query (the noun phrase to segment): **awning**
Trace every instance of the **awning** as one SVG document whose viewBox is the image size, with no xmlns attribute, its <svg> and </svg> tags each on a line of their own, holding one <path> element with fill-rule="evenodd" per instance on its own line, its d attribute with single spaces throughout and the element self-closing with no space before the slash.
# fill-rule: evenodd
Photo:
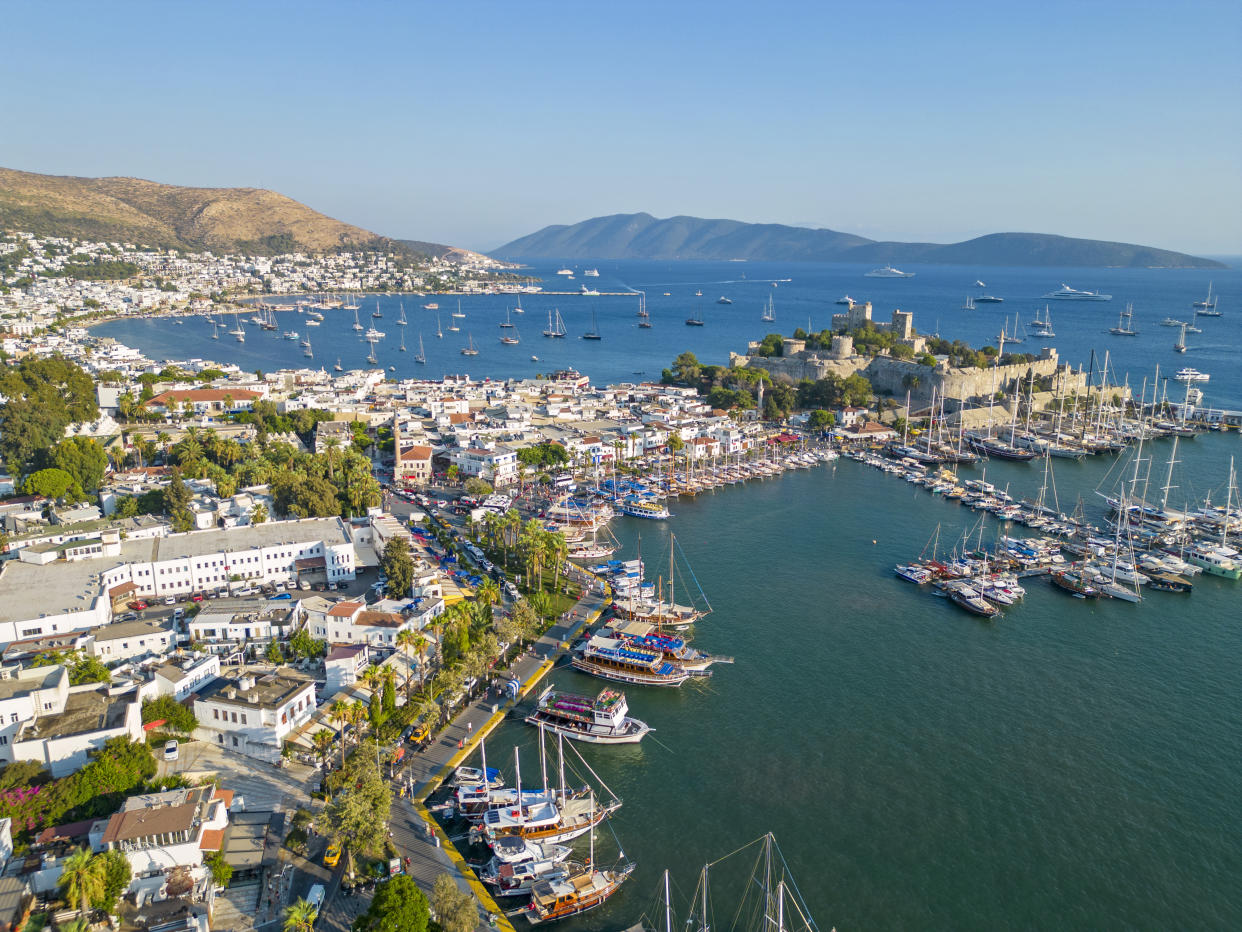
<svg viewBox="0 0 1242 932">
<path fill-rule="evenodd" d="M 128 581 L 109 588 L 108 592 L 110 600 L 116 600 L 128 595 L 138 590 L 138 586 L 133 581 Z"/>
<path fill-rule="evenodd" d="M 295 569 L 300 572 L 304 571 L 321 570 L 326 568 L 326 562 L 325 557 L 318 557 L 298 559 L 295 562 Z"/>
</svg>

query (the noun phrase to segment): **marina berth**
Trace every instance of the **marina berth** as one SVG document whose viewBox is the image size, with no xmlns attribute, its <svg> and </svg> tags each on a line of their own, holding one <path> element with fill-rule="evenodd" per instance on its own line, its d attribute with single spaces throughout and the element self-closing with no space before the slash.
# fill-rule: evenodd
<svg viewBox="0 0 1242 932">
<path fill-rule="evenodd" d="M 669 686 L 674 687 L 682 685 L 691 675 L 679 665 L 665 660 L 662 652 L 635 648 L 623 640 L 594 635 L 578 651 L 571 662 L 575 669 L 604 679 L 637 685 Z"/>
<path fill-rule="evenodd" d="M 527 716 L 525 722 L 536 726 L 541 725 L 549 732 L 586 743 L 607 744 L 638 743 L 651 729 L 646 723 L 628 716 L 628 707 L 624 693 L 606 688 L 593 698 L 578 694 L 556 691 L 549 685 L 538 698 L 536 709 Z"/>
</svg>

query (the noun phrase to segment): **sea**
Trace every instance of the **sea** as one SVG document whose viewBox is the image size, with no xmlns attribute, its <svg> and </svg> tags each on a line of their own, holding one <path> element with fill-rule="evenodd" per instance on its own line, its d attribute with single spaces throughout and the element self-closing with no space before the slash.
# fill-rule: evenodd
<svg viewBox="0 0 1242 932">
<path fill-rule="evenodd" d="M 736 660 L 679 689 L 628 688 L 631 713 L 656 728 L 640 746 L 578 748 L 593 774 L 570 753 L 576 777 L 600 780 L 625 803 L 595 839 L 597 864 L 610 864 L 622 854 L 638 866 L 619 894 L 601 908 L 558 925 L 569 931 L 626 929 L 644 914 L 663 924 L 663 871 L 670 870 L 675 922 L 682 928 L 703 867 L 771 831 L 818 929 L 1242 929 L 1242 583 L 1199 575 L 1189 596 L 1151 592 L 1138 604 L 1077 600 L 1035 578 L 1024 601 L 983 622 L 893 575 L 894 564 L 1002 533 L 991 519 L 865 465 L 844 460 L 673 502 L 666 523 L 621 517 L 613 523 L 625 557 L 643 556 L 650 577 L 663 572 L 675 533 L 679 578 L 695 583 L 714 609 L 693 631 L 695 646 Z M 607 262 L 586 282 L 602 291 L 645 290 L 654 328 L 636 329 L 637 297 L 524 296 L 519 316 L 510 297 L 462 298 L 462 332 L 436 339 L 434 314 L 420 304 L 437 299 L 445 326 L 457 298 L 380 297 L 381 362 L 408 376 L 416 366 L 396 350 L 394 321 L 404 300 L 408 347 L 422 331 L 431 376 L 461 372 L 497 379 L 572 365 L 600 383 L 654 378 L 682 350 L 715 364 L 769 331 L 827 327 L 839 296 L 872 301 L 881 320 L 896 307 L 914 312 L 916 328 L 978 345 L 1018 314 L 1024 322 L 1049 303 L 1062 359 L 1099 368 L 1107 351 L 1112 381 L 1136 384 L 1188 365 L 1210 374 L 1204 403 L 1242 409 L 1242 277 L 1235 271 L 911 267 L 914 279 L 865 279 L 863 267 L 794 264 Z M 252 328 L 245 345 L 211 341 L 208 324 L 125 320 L 96 328 L 159 358 L 208 357 L 266 370 L 305 363 L 298 346 Z M 1169 503 L 1226 502 L 1231 461 L 1242 454 L 1237 432 L 1146 444 L 1138 470 L 1169 490 Z M 1133 453 L 1052 464 L 1061 509 L 1101 519 L 1101 494 L 1134 473 Z M 748 884 L 750 851 L 712 868 L 713 925 L 721 931 L 747 924 L 737 905 Z M 521 749 L 524 784 L 540 781 L 535 731 L 509 720 L 487 740 L 488 763 L 512 775 L 514 747 Z M 332 311 L 314 339 L 318 363 L 362 364 L 350 312 Z M 1020 497 L 1033 497 L 1043 481 L 1042 464 L 992 462 L 969 470 Z M 1223 317 L 1202 319 L 1185 356 L 1171 351 L 1177 331 L 1158 325 L 1165 316 L 1187 319 L 1211 280 Z M 1114 294 L 1111 303 L 1045 302 L 1040 296 L 1064 284 Z M 604 684 L 562 667 L 551 678 L 559 688 L 592 694 Z M 571 338 L 546 341 L 540 334 L 550 308 L 560 308 Z M 1005 303 L 960 310 L 978 278 Z M 1111 337 L 1106 331 L 1130 303 L 1139 337 Z M 496 342 L 507 310 L 520 331 L 519 348 Z M 482 351 L 469 361 L 457 353 L 468 332 Z M 758 320 L 769 294 L 777 307 L 775 326 Z M 593 324 L 603 341 L 572 339 Z M 559 285 L 556 265 L 532 270 Z M 691 312 L 703 315 L 705 328 L 684 326 Z M 291 313 L 280 328 L 305 330 Z M 377 298 L 362 300 L 364 326 Z"/>
</svg>

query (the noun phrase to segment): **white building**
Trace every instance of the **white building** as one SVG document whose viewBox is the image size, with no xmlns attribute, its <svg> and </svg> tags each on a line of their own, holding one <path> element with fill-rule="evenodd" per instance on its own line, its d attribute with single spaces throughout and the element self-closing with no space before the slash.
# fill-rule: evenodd
<svg viewBox="0 0 1242 932">
<path fill-rule="evenodd" d="M 197 739 L 210 741 L 231 751 L 273 762 L 279 759 L 285 738 L 312 718 L 316 705 L 314 681 L 288 668 L 281 668 L 275 672 L 248 671 L 244 668 L 234 667 L 223 671 L 222 677 L 204 688 L 195 699 L 194 712 L 200 724 L 195 733 Z"/>
<path fill-rule="evenodd" d="M 175 660 L 156 669 L 154 675 L 156 694 L 161 696 L 168 695 L 179 702 L 219 676 L 221 671 L 220 656 L 214 653 L 197 654 L 191 653 L 185 657 Z"/>
<path fill-rule="evenodd" d="M 176 636 L 173 624 L 152 619 L 141 619 L 125 622 L 118 622 L 92 629 L 92 637 L 87 646 L 88 653 L 103 663 L 107 664 L 154 655 L 162 656 L 168 653 L 175 644 Z"/>
<path fill-rule="evenodd" d="M 207 853 L 220 850 L 229 821 L 229 805 L 231 792 L 209 785 L 134 796 L 126 799 L 120 811 L 109 818 L 97 843 L 91 846 L 99 850 L 121 850 L 128 858 L 135 878 L 139 879 L 177 867 L 190 868 L 192 878 L 197 881 L 204 873 L 203 860 Z"/>
</svg>

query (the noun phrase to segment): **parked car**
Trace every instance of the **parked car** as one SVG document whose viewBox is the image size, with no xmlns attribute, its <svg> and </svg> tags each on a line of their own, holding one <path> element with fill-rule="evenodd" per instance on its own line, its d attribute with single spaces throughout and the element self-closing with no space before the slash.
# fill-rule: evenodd
<svg viewBox="0 0 1242 932">
<path fill-rule="evenodd" d="M 334 867 L 339 863 L 341 852 L 340 845 L 333 843 L 328 846 L 325 852 L 323 862 L 325 866 Z"/>
<path fill-rule="evenodd" d="M 287 592 L 282 592 L 275 595 L 271 596 L 269 600 L 275 601 L 276 600 L 292 600 L 292 595 Z"/>
<path fill-rule="evenodd" d="M 176 605 L 176 598 L 172 596 L 167 596 L 163 601 L 165 605 Z"/>
<path fill-rule="evenodd" d="M 164 760 L 170 762 L 177 761 L 179 756 L 179 743 L 175 740 L 170 740 L 164 746 Z"/>
<path fill-rule="evenodd" d="M 204 598 L 203 593 L 193 593 L 190 597 L 190 601 L 195 603 L 202 602 Z"/>
<path fill-rule="evenodd" d="M 133 600 L 128 603 L 129 608 L 135 611 L 141 611 L 148 608 L 148 603 L 143 600 Z"/>
<path fill-rule="evenodd" d="M 136 612 L 131 611 L 124 613 L 121 617 L 121 621 L 128 621 L 137 620 L 138 616 Z"/>
</svg>

